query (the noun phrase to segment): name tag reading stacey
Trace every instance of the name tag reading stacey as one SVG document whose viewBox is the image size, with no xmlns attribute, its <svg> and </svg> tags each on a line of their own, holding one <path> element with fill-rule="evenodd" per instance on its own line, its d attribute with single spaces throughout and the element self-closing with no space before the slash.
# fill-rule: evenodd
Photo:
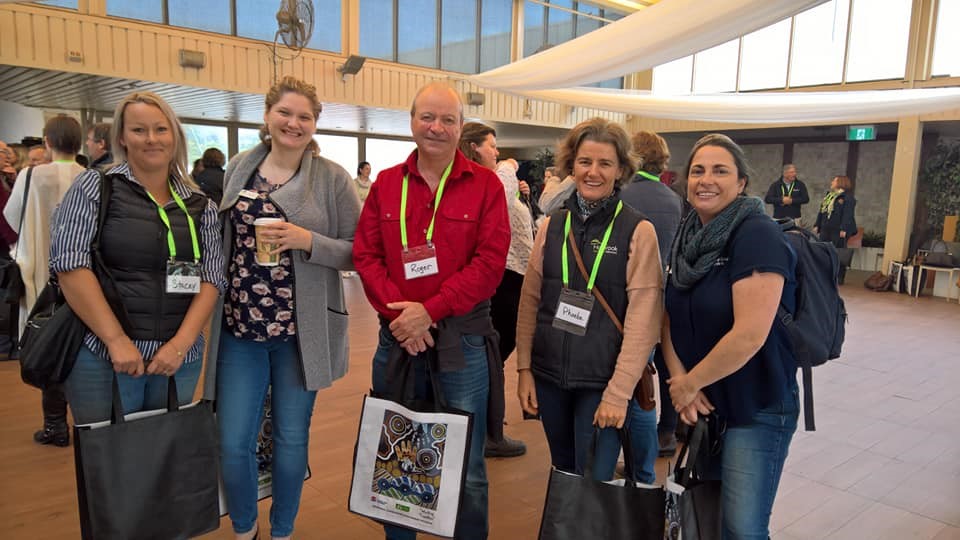
<svg viewBox="0 0 960 540">
<path fill-rule="evenodd" d="M 553 323 L 554 327 L 578 336 L 584 336 L 590 317 L 595 299 L 591 294 L 570 289 L 562 288 L 557 310 Z"/>
<path fill-rule="evenodd" d="M 409 280 L 437 274 L 439 271 L 435 248 L 431 245 L 423 245 L 414 247 L 402 253 L 402 261 L 404 268 L 405 278 Z"/>
<path fill-rule="evenodd" d="M 201 281 L 200 274 L 200 268 L 199 263 L 183 261 L 168 261 L 166 273 L 166 292 L 173 294 L 199 294 Z"/>
</svg>

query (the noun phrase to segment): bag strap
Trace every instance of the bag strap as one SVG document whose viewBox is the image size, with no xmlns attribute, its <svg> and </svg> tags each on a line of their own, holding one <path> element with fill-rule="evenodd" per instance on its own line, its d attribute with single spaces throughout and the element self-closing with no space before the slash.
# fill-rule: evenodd
<svg viewBox="0 0 960 540">
<path fill-rule="evenodd" d="M 18 237 L 17 246 L 15 252 L 14 260 L 16 260 L 19 253 L 20 242 L 19 239 L 22 234 L 24 218 L 25 216 L 27 200 L 32 178 L 33 166 L 27 168 L 25 183 L 20 211 L 19 225 L 17 231 Z"/>
<path fill-rule="evenodd" d="M 605 298 L 596 286 L 591 291 L 606 312 L 621 335 L 624 333 L 623 326 L 621 322 L 612 309 Z M 581 255 L 576 243 L 572 230 L 567 234 L 570 245 L 577 266 L 585 280 L 589 281 L 589 276 L 587 272 Z"/>
<path fill-rule="evenodd" d="M 707 417 L 700 416 L 696 424 L 689 432 L 687 443 L 683 445 L 678 455 L 674 470 L 674 481 L 678 484 L 684 487 L 689 487 L 694 479 L 694 470 L 697 463 L 704 451 L 709 447 L 708 434 Z M 686 462 L 684 465 L 684 458 L 686 458 Z"/>
<path fill-rule="evenodd" d="M 406 401 L 415 400 L 415 390 L 416 374 L 413 359 L 398 343 L 397 346 L 400 350 L 399 354 L 391 353 L 386 365 L 386 380 L 388 381 L 387 398 L 402 404 Z M 427 351 L 424 361 L 431 385 L 435 404 L 442 409 L 449 408 L 442 390 L 438 375 L 437 360 L 434 347 Z"/>
<path fill-rule="evenodd" d="M 110 423 L 114 425 L 117 424 L 122 424 L 126 422 L 123 412 L 123 407 L 120 393 L 118 376 L 114 371 L 112 379 L 112 403 Z M 179 410 L 178 393 L 174 375 L 168 377 L 168 388 L 167 411 L 174 412 Z"/>
<path fill-rule="evenodd" d="M 634 469 L 632 445 L 629 429 L 625 427 L 616 430 L 621 443 L 624 458 L 625 478 L 626 478 L 625 487 L 632 488 L 637 488 L 634 473 Z M 583 472 L 583 478 L 592 479 L 596 452 L 602 428 L 594 426 L 591 444 L 587 447 Z"/>
</svg>

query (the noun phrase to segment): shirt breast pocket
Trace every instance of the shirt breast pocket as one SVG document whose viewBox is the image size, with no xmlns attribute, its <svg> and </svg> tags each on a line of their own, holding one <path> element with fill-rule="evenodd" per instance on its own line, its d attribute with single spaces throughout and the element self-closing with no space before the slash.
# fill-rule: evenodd
<svg viewBox="0 0 960 540">
<path fill-rule="evenodd" d="M 433 238 L 436 243 L 458 246 L 471 246 L 475 245 L 478 233 L 479 221 L 479 212 L 473 209 L 455 208 L 443 208 L 442 204 L 437 216 Z"/>
</svg>

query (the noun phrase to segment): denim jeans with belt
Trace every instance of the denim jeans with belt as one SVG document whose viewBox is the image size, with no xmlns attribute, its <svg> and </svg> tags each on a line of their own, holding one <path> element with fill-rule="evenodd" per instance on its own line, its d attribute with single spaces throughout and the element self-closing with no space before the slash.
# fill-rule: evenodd
<svg viewBox="0 0 960 540">
<path fill-rule="evenodd" d="M 562 389 L 557 385 L 540 377 L 535 376 L 536 393 L 540 416 L 551 454 L 552 465 L 558 469 L 582 475 L 586 464 L 587 450 L 593 443 L 594 433 L 593 418 L 602 398 L 603 390 L 579 389 Z M 603 428 L 598 432 L 593 469 L 593 476 L 595 480 L 605 481 L 612 480 L 620 451 L 621 443 L 616 428 Z M 631 412 L 628 406 L 626 423 L 631 422 Z"/>
<path fill-rule="evenodd" d="M 261 342 L 237 338 L 225 327 L 221 336 L 217 372 L 217 416 L 220 433 L 221 453 L 221 471 L 228 509 L 234 531 L 239 534 L 250 531 L 257 522 L 258 466 L 255 453 L 267 389 L 271 388 L 273 450 L 272 473 L 272 504 L 270 512 L 271 536 L 291 536 L 298 509 L 306 471 L 310 423 L 317 392 L 305 390 L 296 338 Z"/>
<path fill-rule="evenodd" d="M 461 345 L 465 359 L 465 367 L 457 371 L 440 371 L 437 376 L 444 397 L 449 407 L 473 413 L 472 434 L 464 493 L 460 505 L 455 535 L 457 540 L 486 539 L 488 535 L 488 484 L 484 459 L 484 449 L 489 391 L 489 379 L 485 339 L 481 336 L 462 335 Z M 378 393 L 386 393 L 389 387 L 386 377 L 387 362 L 392 348 L 397 344 L 390 332 L 381 328 L 378 348 L 373 360 L 373 390 Z M 415 383 L 416 397 L 420 399 L 429 399 L 433 396 L 422 354 L 409 360 L 415 362 L 416 379 Z M 397 526 L 385 525 L 386 538 L 393 540 L 413 539 L 417 536 L 414 531 Z"/>
<path fill-rule="evenodd" d="M 97 355 L 84 345 L 80 347 L 75 364 L 63 386 L 76 424 L 84 424 L 109 420 L 111 416 L 112 402 L 112 383 L 114 370 L 111 362 Z M 136 377 L 120 373 L 117 378 L 124 414 L 140 411 L 167 408 L 168 377 L 160 375 L 143 375 Z M 183 405 L 191 402 L 201 370 L 202 362 L 198 361 L 182 364 L 174 376 L 176 383 L 179 404 Z"/>
<path fill-rule="evenodd" d="M 799 413 L 799 392 L 795 381 L 787 390 L 781 400 L 757 412 L 750 424 L 727 428 L 723 436 L 719 459 L 712 462 L 713 467 L 719 466 L 719 471 L 714 470 L 707 475 L 716 478 L 718 473 L 722 484 L 721 495 L 724 540 L 766 540 L 769 536 L 769 523 L 774 501 L 792 437 L 796 430 Z"/>
</svg>

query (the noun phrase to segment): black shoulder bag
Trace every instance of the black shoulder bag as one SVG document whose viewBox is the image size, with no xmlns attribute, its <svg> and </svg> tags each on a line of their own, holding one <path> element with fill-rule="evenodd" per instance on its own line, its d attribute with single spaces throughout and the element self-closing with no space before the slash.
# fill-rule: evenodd
<svg viewBox="0 0 960 540">
<path fill-rule="evenodd" d="M 16 256 L 11 258 L 5 249 L 0 258 L 0 298 L 5 304 L 18 305 L 25 292 L 25 287 L 21 272 L 16 261 Z M 17 230 L 18 236 L 22 231 L 23 221 L 26 207 L 26 203 L 31 181 L 33 167 L 28 167 L 26 175 L 20 214 L 19 225 Z M 16 321 L 11 319 L 11 328 L 16 329 Z M 15 336 L 15 330 L 11 330 L 11 336 Z M 17 244 L 17 253 L 19 250 L 19 238 Z"/>
<path fill-rule="evenodd" d="M 88 328 L 68 305 L 56 280 L 52 277 L 39 295 L 30 313 L 20 341 L 20 354 L 21 376 L 24 382 L 41 389 L 64 382 L 72 369 Z M 94 273 L 102 284 L 109 279 L 100 251 L 100 240 L 112 191 L 112 179 L 100 174 L 100 200 L 97 221 L 97 230 L 91 245 L 92 264 Z M 105 287 L 104 293 L 112 307 L 116 304 L 109 299 L 115 295 L 111 287 Z"/>
</svg>

